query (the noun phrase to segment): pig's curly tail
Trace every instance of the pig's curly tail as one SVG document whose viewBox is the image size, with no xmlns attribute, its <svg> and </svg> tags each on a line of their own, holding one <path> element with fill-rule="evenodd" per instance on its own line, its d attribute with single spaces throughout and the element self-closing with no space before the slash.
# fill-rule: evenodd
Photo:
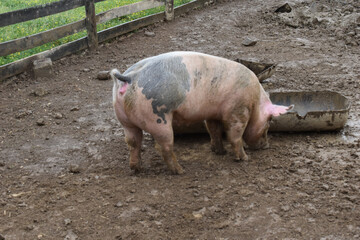
<svg viewBox="0 0 360 240">
<path fill-rule="evenodd" d="M 119 80 L 123 82 L 125 82 L 129 84 L 131 84 L 131 78 L 127 76 L 121 74 L 117 69 L 114 69 L 110 71 L 110 75 L 114 82 L 117 84 L 118 79 Z"/>
</svg>

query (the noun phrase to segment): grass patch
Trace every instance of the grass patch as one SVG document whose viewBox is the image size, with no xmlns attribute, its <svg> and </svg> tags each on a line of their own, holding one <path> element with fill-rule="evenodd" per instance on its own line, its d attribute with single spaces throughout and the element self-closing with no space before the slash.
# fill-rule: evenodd
<svg viewBox="0 0 360 240">
<path fill-rule="evenodd" d="M 31 35 L 48 30 L 80 20 L 85 18 L 85 7 L 80 7 L 65 12 L 29 21 L 0 28 L 0 43 Z M 27 50 L 11 54 L 6 56 L 0 57 L 0 65 L 4 65 L 15 61 L 55 47 L 75 40 L 87 35 L 85 30 L 58 40 Z M 43 4 L 54 2 L 59 0 L 30 0 L 26 1 L 20 0 L 0 0 L 0 14 L 6 12 L 27 8 Z M 97 26 L 97 30 L 99 31 L 127 22 L 149 15 L 163 11 L 164 11 L 164 6 L 155 8 L 139 12 L 119 18 L 111 20 Z M 96 14 L 118 7 L 141 1 L 142 0 L 110 0 L 97 3 L 95 5 Z M 192 0 L 175 0 L 175 7 L 189 2 Z"/>
</svg>

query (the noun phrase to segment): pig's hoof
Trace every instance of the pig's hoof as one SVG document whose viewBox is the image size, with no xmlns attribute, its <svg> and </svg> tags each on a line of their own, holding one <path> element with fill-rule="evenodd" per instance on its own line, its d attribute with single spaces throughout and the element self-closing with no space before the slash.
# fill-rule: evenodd
<svg viewBox="0 0 360 240">
<path fill-rule="evenodd" d="M 236 162 L 244 161 L 248 161 L 249 159 L 249 158 L 246 154 L 245 156 L 236 158 L 235 159 Z"/>
<path fill-rule="evenodd" d="M 185 174 L 185 170 L 180 166 L 176 167 L 178 168 L 172 170 L 173 175 L 174 174 L 179 175 Z"/>
<path fill-rule="evenodd" d="M 137 169 L 133 169 L 133 170 L 135 174 L 139 174 L 141 172 L 141 168 L 135 168 Z"/>
<path fill-rule="evenodd" d="M 224 149 L 220 150 L 214 151 L 216 155 L 224 155 L 228 152 Z"/>
<path fill-rule="evenodd" d="M 228 152 L 223 148 L 220 148 L 213 146 L 211 146 L 211 151 L 215 153 L 217 155 L 224 155 Z"/>
<path fill-rule="evenodd" d="M 270 147 L 269 143 L 267 143 L 261 148 L 264 150 L 271 148 Z"/>
<path fill-rule="evenodd" d="M 131 168 L 134 172 L 135 173 L 139 173 L 141 170 L 141 166 L 138 164 L 130 164 L 130 170 Z"/>
</svg>

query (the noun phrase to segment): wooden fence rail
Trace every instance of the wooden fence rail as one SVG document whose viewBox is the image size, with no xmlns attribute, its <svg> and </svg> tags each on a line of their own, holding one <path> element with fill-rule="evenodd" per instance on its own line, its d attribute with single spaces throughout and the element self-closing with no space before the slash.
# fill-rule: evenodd
<svg viewBox="0 0 360 240">
<path fill-rule="evenodd" d="M 33 7 L 0 14 L 0 27 L 2 27 L 31 20 L 59 13 L 80 7 L 85 5 L 85 0 L 62 0 L 60 1 L 46 4 Z M 94 2 L 100 2 L 106 0 L 97 0 Z"/>
<path fill-rule="evenodd" d="M 4 56 L 25 50 L 51 42 L 66 36 L 71 35 L 84 29 L 87 29 L 87 36 L 66 44 L 61 45 L 52 49 L 8 64 L 0 66 L 0 80 L 22 73 L 30 68 L 34 60 L 45 58 L 49 58 L 56 60 L 68 55 L 87 48 L 96 49 L 99 42 L 103 42 L 115 37 L 135 30 L 142 27 L 164 20 L 172 20 L 174 17 L 184 13 L 194 8 L 203 6 L 208 2 L 213 0 L 194 0 L 176 8 L 173 7 L 174 0 L 145 0 L 132 4 L 123 6 L 95 15 L 95 3 L 100 2 L 105 0 L 60 0 L 60 1 L 21 10 L 0 14 L 0 27 L 6 26 L 54 14 L 73 9 L 78 7 L 85 6 L 86 12 L 86 18 L 66 25 L 43 32 L 18 39 L 0 43 L 0 56 Z M 113 19 L 163 5 L 165 5 L 165 12 L 151 15 L 98 32 L 96 30 L 96 25 Z"/>
</svg>

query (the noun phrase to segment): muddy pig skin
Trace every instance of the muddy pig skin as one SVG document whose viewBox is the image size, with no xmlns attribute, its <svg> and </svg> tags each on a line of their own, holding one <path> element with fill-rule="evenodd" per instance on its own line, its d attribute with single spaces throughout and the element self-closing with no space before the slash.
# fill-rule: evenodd
<svg viewBox="0 0 360 240">
<path fill-rule="evenodd" d="M 129 68 L 122 75 L 117 69 L 113 69 L 110 74 L 114 82 L 113 91 L 113 103 L 116 116 L 124 128 L 126 141 L 130 151 L 130 168 L 139 171 L 141 166 L 141 146 L 143 134 L 142 130 L 151 134 L 154 138 L 165 162 L 173 173 L 180 174 L 185 172 L 179 164 L 173 151 L 174 138 L 173 125 L 185 125 L 205 120 L 206 126 L 211 138 L 211 149 L 218 154 L 225 154 L 221 134 L 225 130 L 234 152 L 237 160 L 244 160 L 248 159 L 243 147 L 243 140 L 254 149 L 268 147 L 267 134 L 270 119 L 288 111 L 291 107 L 273 105 L 254 73 L 240 63 L 214 56 L 193 52 L 170 52 L 142 60 Z"/>
</svg>

